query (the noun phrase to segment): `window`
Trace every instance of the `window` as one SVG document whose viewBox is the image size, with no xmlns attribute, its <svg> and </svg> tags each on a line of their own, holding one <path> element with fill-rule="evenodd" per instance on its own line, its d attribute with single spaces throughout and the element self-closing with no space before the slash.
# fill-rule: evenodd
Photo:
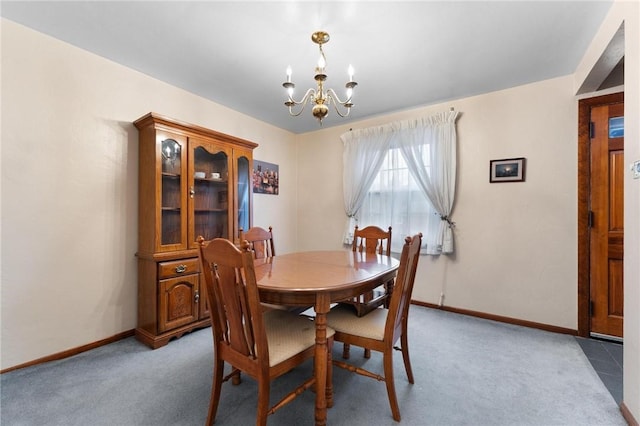
<svg viewBox="0 0 640 426">
<path fill-rule="evenodd" d="M 392 148 L 387 153 L 380 170 L 364 199 L 363 203 L 358 215 L 358 223 L 364 226 L 374 225 L 384 229 L 392 225 L 392 251 L 397 253 L 401 251 L 404 237 L 421 232 L 426 235 L 437 231 L 440 220 L 439 216 L 413 178 L 403 157 L 398 148 Z M 423 157 L 424 164 L 430 165 L 428 150 L 423 150 Z"/>
<path fill-rule="evenodd" d="M 362 226 L 375 225 L 384 229 L 392 225 L 394 251 L 398 251 L 405 237 L 421 232 L 423 236 L 422 253 L 435 255 L 453 253 L 453 226 L 451 215 L 455 193 L 456 169 L 456 136 L 455 121 L 458 113 L 453 110 L 428 117 L 348 132 L 340 135 L 344 145 L 343 156 L 343 185 L 346 220 L 343 243 L 350 244 L 353 239 L 353 229 L 356 224 Z"/>
<path fill-rule="evenodd" d="M 423 236 L 423 253 L 435 255 L 453 253 L 453 231 L 454 223 L 451 218 L 456 185 L 456 130 L 455 123 L 458 113 L 453 110 L 421 119 L 405 121 L 343 133 L 340 138 L 344 144 L 343 159 L 344 164 L 342 185 L 344 192 L 344 211 L 347 217 L 342 240 L 344 244 L 351 244 L 357 219 L 362 226 L 376 225 L 381 228 L 392 227 L 395 236 L 391 241 L 402 244 L 404 237 L 421 231 Z"/>
</svg>

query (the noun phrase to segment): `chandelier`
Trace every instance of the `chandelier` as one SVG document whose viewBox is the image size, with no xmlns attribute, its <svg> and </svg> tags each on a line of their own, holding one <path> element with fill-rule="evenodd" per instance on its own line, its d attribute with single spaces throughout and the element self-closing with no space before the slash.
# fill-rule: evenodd
<svg viewBox="0 0 640 426">
<path fill-rule="evenodd" d="M 353 67 L 349 66 L 348 72 L 349 76 L 349 80 L 345 85 L 346 89 L 346 100 L 342 101 L 333 89 L 324 89 L 324 82 L 328 79 L 325 72 L 326 60 L 322 46 L 329 41 L 330 37 L 328 33 L 323 31 L 317 31 L 312 34 L 311 38 L 314 43 L 318 44 L 320 55 L 315 71 L 316 89 L 312 88 L 308 89 L 303 97 L 300 101 L 296 101 L 293 97 L 295 85 L 291 80 L 291 76 L 292 72 L 291 67 L 287 67 L 287 81 L 283 83 L 283 87 L 287 90 L 288 98 L 284 104 L 288 107 L 290 116 L 299 116 L 304 110 L 307 103 L 313 104 L 312 111 L 312 115 L 317 118 L 322 126 L 322 121 L 327 115 L 329 111 L 329 105 L 332 104 L 337 114 L 343 117 L 347 117 L 350 111 L 353 106 L 352 99 L 353 90 L 357 84 L 353 79 Z M 302 105 L 296 113 L 294 107 Z"/>
</svg>

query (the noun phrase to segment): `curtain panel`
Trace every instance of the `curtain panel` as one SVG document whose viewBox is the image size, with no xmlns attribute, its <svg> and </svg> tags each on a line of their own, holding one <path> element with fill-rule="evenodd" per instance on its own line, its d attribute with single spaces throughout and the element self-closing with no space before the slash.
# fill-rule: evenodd
<svg viewBox="0 0 640 426">
<path fill-rule="evenodd" d="M 345 213 L 347 217 L 343 239 L 343 244 L 351 244 L 353 240 L 353 231 L 355 227 L 355 217 L 376 176 L 389 149 L 392 134 L 381 127 L 353 131 L 340 135 L 344 145 L 343 158 L 343 192 Z"/>
</svg>

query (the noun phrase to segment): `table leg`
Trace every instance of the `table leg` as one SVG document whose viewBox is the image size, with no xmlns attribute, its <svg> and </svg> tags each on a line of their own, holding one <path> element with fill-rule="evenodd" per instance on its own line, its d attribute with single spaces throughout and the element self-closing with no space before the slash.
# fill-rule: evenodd
<svg viewBox="0 0 640 426">
<path fill-rule="evenodd" d="M 329 301 L 319 296 L 315 307 L 316 315 L 315 319 L 316 335 L 315 360 L 316 394 L 315 421 L 316 426 L 326 426 L 327 410 L 326 388 L 327 382 L 327 368 L 328 352 L 327 354 L 326 315 L 329 310 Z"/>
<path fill-rule="evenodd" d="M 326 402 L 327 408 L 332 408 L 334 403 L 333 402 L 333 390 L 332 373 L 333 369 L 332 360 L 333 338 L 328 338 L 327 343 L 327 368 L 326 391 Z"/>
</svg>

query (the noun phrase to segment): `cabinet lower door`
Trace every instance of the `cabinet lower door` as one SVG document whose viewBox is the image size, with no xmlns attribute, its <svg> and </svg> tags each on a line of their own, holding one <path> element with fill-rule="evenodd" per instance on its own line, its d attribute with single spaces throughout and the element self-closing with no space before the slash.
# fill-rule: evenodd
<svg viewBox="0 0 640 426">
<path fill-rule="evenodd" d="M 199 317 L 199 309 L 200 302 L 198 273 L 169 279 L 160 280 L 158 288 L 159 294 L 159 309 L 158 328 L 160 333 L 197 321 Z"/>
</svg>

